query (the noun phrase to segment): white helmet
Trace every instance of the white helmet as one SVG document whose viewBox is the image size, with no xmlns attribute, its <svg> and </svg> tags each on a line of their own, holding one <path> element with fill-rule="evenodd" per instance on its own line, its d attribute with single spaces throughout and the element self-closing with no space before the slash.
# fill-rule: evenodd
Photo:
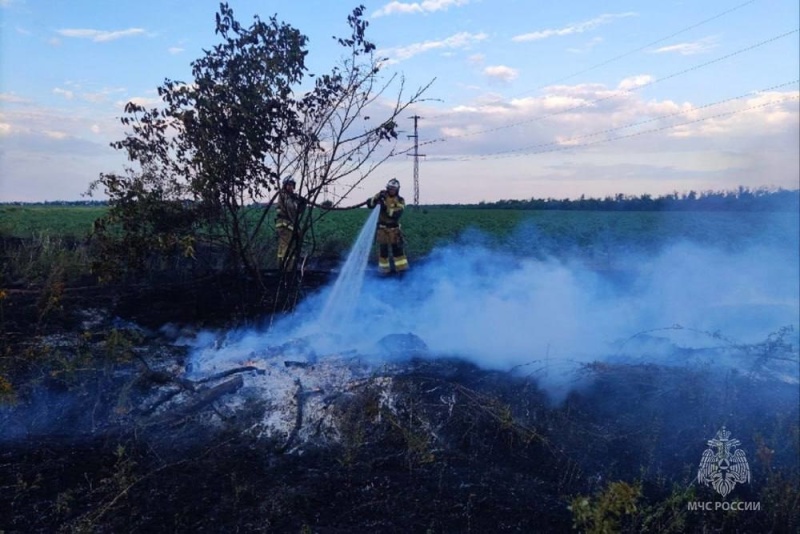
<svg viewBox="0 0 800 534">
<path fill-rule="evenodd" d="M 395 188 L 399 191 L 400 187 L 400 183 L 397 179 L 393 178 L 389 180 L 386 186 L 387 189 L 391 188 Z"/>
</svg>

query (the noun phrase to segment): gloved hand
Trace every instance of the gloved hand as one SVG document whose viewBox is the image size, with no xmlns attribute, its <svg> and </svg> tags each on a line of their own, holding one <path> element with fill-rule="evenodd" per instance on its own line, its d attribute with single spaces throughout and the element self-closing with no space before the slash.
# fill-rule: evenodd
<svg viewBox="0 0 800 534">
<path fill-rule="evenodd" d="M 381 191 L 378 196 L 379 197 L 379 201 L 380 203 L 384 203 L 386 198 L 386 191 Z"/>
</svg>

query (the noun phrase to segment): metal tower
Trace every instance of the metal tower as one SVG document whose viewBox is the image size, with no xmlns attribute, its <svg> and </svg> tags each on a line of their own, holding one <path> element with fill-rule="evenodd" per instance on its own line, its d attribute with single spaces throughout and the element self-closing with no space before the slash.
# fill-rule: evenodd
<svg viewBox="0 0 800 534">
<path fill-rule="evenodd" d="M 423 118 L 417 115 L 415 115 L 410 118 L 414 121 L 414 134 L 407 137 L 414 139 L 414 151 L 412 155 L 414 159 L 413 179 L 414 191 L 414 206 L 419 206 L 419 157 L 424 157 L 425 155 L 419 153 L 418 120 Z"/>
</svg>

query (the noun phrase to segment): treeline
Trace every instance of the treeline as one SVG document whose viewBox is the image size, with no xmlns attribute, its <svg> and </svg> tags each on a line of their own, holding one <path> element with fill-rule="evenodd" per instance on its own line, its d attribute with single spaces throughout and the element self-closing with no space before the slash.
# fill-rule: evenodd
<svg viewBox="0 0 800 534">
<path fill-rule="evenodd" d="M 713 191 L 677 193 L 654 197 L 649 194 L 643 194 L 638 196 L 619 194 L 602 198 L 588 198 L 583 195 L 578 199 L 534 198 L 527 200 L 517 200 L 513 199 L 467 205 L 441 204 L 434 207 L 472 207 L 480 209 L 551 210 L 633 211 L 800 211 L 800 190 L 794 190 L 740 187 L 731 191 Z"/>
<path fill-rule="evenodd" d="M 618 194 L 601 198 L 587 197 L 583 194 L 579 199 L 533 198 L 525 200 L 509 199 L 490 202 L 483 201 L 477 204 L 430 204 L 426 207 L 494 209 L 539 210 L 633 211 L 800 211 L 800 189 L 796 190 L 740 187 L 736 190 L 675 193 L 654 197 L 650 194 L 634 195 Z M 0 202 L 0 205 L 35 206 L 106 206 L 107 202 L 103 200 L 66 201 L 23 202 Z"/>
<path fill-rule="evenodd" d="M 74 201 L 58 200 L 53 201 L 27 202 L 18 201 L 10 202 L 0 202 L 0 205 L 15 206 L 74 206 L 97 207 L 107 206 L 107 201 L 103 200 L 78 200 Z"/>
</svg>

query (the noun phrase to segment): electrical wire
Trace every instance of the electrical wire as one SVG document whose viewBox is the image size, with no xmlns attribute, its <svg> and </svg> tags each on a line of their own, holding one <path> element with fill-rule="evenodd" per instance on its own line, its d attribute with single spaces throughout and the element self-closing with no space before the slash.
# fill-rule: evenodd
<svg viewBox="0 0 800 534">
<path fill-rule="evenodd" d="M 667 75 L 661 78 L 657 78 L 625 91 L 616 91 L 609 95 L 597 99 L 586 101 L 574 106 L 541 116 L 478 131 L 439 137 L 423 144 L 442 142 L 450 139 L 467 137 L 504 130 L 510 128 L 543 120 L 550 117 L 573 111 L 643 89 L 690 72 L 698 70 L 760 47 L 799 32 L 800 28 L 783 33 L 717 58 Z"/>
<path fill-rule="evenodd" d="M 532 89 L 523 91 L 512 97 L 513 98 L 533 92 L 537 91 L 548 86 L 567 80 L 586 73 L 637 53 L 657 44 L 661 43 L 691 30 L 713 21 L 758 1 L 759 0 L 749 0 L 731 8 L 660 38 L 653 41 L 591 66 Z M 428 118 L 432 120 L 452 114 L 454 112 L 448 112 L 435 115 L 430 115 Z"/>
<path fill-rule="evenodd" d="M 450 161 L 462 161 L 495 159 L 533 155 L 570 150 L 627 139 L 653 133 L 674 129 L 680 127 L 704 122 L 709 120 L 736 115 L 745 112 L 763 108 L 793 100 L 800 100 L 800 95 L 793 96 L 768 102 L 733 111 L 720 113 L 702 118 L 652 129 L 640 131 L 635 133 L 580 144 L 555 146 L 544 150 L 530 151 L 515 153 L 497 153 L 490 155 L 473 156 L 454 158 L 448 160 Z M 553 145 L 553 143 L 549 143 L 540 146 L 548 146 Z"/>
<path fill-rule="evenodd" d="M 563 143 L 594 137 L 650 123 L 696 112 L 766 92 L 778 89 L 799 83 L 800 78 L 792 81 L 753 91 L 737 96 L 672 113 L 622 125 L 560 140 L 560 141 L 530 145 L 523 147 L 495 152 L 481 155 L 481 157 L 486 157 L 517 152 L 523 152 L 538 148 L 543 148 L 553 146 L 558 147 L 563 146 Z"/>
<path fill-rule="evenodd" d="M 526 94 L 543 88 L 547 86 L 567 80 L 609 64 L 644 50 L 650 47 L 663 42 L 707 23 L 722 17 L 739 9 L 755 2 L 759 0 L 749 0 L 718 14 L 682 29 L 625 53 L 619 55 L 597 64 L 553 81 L 545 85 L 518 94 Z"/>
</svg>

